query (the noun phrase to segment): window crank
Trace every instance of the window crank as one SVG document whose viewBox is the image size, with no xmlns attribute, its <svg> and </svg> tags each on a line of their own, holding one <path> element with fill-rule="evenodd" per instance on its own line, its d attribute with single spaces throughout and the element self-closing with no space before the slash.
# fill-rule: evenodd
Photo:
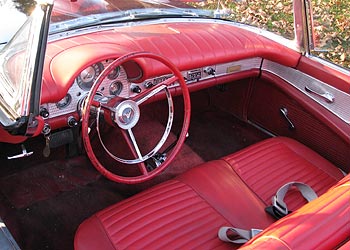
<svg viewBox="0 0 350 250">
<path fill-rule="evenodd" d="M 294 130 L 295 129 L 295 125 L 293 123 L 289 118 L 288 116 L 288 112 L 287 108 L 284 107 L 280 109 L 280 111 L 282 115 L 286 120 L 289 126 L 288 126 L 290 130 Z"/>
</svg>

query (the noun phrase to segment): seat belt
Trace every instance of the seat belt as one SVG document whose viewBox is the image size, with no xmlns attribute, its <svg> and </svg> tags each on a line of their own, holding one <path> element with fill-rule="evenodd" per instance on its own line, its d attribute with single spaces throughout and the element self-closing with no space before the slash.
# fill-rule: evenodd
<svg viewBox="0 0 350 250">
<path fill-rule="evenodd" d="M 272 199 L 272 206 L 265 208 L 266 213 L 267 212 L 275 218 L 279 219 L 285 216 L 290 213 L 284 200 L 286 194 L 291 187 L 296 187 L 300 192 L 305 199 L 309 202 L 319 197 L 317 195 L 311 187 L 304 183 L 298 182 L 293 181 L 285 184 L 278 190 L 276 194 Z M 222 241 L 229 242 L 237 244 L 243 244 L 245 243 L 258 234 L 264 230 L 258 229 L 254 229 L 246 230 L 238 228 L 230 227 L 221 227 L 218 232 L 218 236 Z"/>
<path fill-rule="evenodd" d="M 247 230 L 231 227 L 221 227 L 218 232 L 218 236 L 222 241 L 229 242 L 237 244 L 244 244 L 256 235 L 263 231 L 260 229 L 253 229 Z"/>
<path fill-rule="evenodd" d="M 279 219 L 285 216 L 290 213 L 284 200 L 286 194 L 291 187 L 296 187 L 300 192 L 305 199 L 309 202 L 317 198 L 318 197 L 317 195 L 311 187 L 306 184 L 299 182 L 289 182 L 281 187 L 277 192 L 275 196 L 272 197 L 272 205 L 268 207 L 265 208 L 265 211 L 275 218 Z"/>
</svg>

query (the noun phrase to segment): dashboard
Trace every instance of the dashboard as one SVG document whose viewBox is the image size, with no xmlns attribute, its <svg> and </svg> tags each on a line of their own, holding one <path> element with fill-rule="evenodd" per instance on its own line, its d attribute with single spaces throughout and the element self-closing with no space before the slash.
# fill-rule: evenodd
<svg viewBox="0 0 350 250">
<path fill-rule="evenodd" d="M 74 126 L 78 121 L 84 101 L 88 94 L 93 84 L 98 78 L 103 70 L 114 60 L 108 59 L 92 64 L 81 71 L 74 80 L 66 95 L 60 101 L 53 103 L 45 103 L 40 106 L 40 114 L 46 122 L 54 122 L 54 118 L 65 117 L 67 126 Z M 139 76 L 130 78 L 126 68 L 122 65 L 113 69 L 102 82 L 97 93 L 100 97 L 100 99 L 118 97 L 125 99 L 135 96 L 147 89 L 159 84 L 172 76 L 171 74 L 165 74 L 139 81 L 142 77 L 143 71 L 140 65 L 134 64 L 132 65 L 138 69 L 132 71 L 140 71 Z M 240 72 L 248 71 L 254 69 L 259 69 L 263 58 L 250 58 L 226 63 L 190 69 L 181 72 L 190 90 L 192 85 L 199 84 L 205 81 L 209 80 L 213 81 L 221 77 L 228 76 Z M 177 88 L 178 84 L 176 81 L 169 89 Z"/>
<path fill-rule="evenodd" d="M 106 67 L 115 59 L 123 55 L 137 51 L 146 51 L 163 56 L 172 62 L 181 72 L 190 91 L 194 91 L 219 84 L 223 84 L 233 80 L 237 77 L 247 77 L 258 76 L 260 71 L 263 60 L 268 59 L 282 64 L 289 67 L 294 67 L 300 58 L 300 54 L 273 41 L 262 37 L 229 23 L 220 23 L 220 29 L 218 29 L 219 23 L 211 21 L 205 22 L 176 22 L 175 19 L 167 22 L 145 22 L 139 26 L 123 26 L 100 28 L 94 32 L 90 30 L 68 33 L 58 37 L 52 37 L 48 44 L 45 61 L 41 99 L 40 114 L 52 129 L 74 126 L 79 122 L 82 105 L 93 84 Z M 129 65 L 123 65 L 113 70 L 102 82 L 97 93 L 103 98 L 118 97 L 128 99 L 141 93 L 146 89 L 158 84 L 170 77 L 169 72 L 155 63 L 150 63 L 146 60 L 136 60 Z M 170 87 L 173 94 L 179 93 L 176 82 Z"/>
<path fill-rule="evenodd" d="M 300 82 L 296 88 L 300 89 L 312 98 L 315 98 L 312 93 L 305 91 L 304 82 L 316 82 L 313 78 L 295 73 L 291 74 L 291 70 L 297 68 L 301 58 L 300 53 L 266 37 L 260 35 L 233 23 L 213 20 L 188 20 L 166 19 L 162 21 L 145 21 L 132 25 L 110 25 L 67 32 L 49 37 L 44 63 L 40 110 L 40 115 L 43 119 L 46 126 L 53 130 L 77 125 L 80 121 L 82 105 L 93 84 L 101 74 L 115 59 L 132 52 L 146 51 L 163 56 L 172 62 L 181 72 L 190 91 L 195 91 L 217 85 L 249 77 L 257 77 L 264 72 L 271 72 L 294 85 Z M 171 76 L 157 65 L 145 63 L 141 60 L 128 65 L 122 65 L 114 69 L 102 82 L 97 93 L 102 98 L 118 97 L 127 99 L 135 96 L 153 86 L 161 83 Z M 326 108 L 340 117 L 338 105 L 326 104 Z M 1 136 L 3 141 L 14 141 L 14 137 L 0 131 Z M 170 87 L 172 93 L 179 93 L 176 82 Z M 341 115 L 342 120 L 346 116 L 348 121 L 348 114 Z M 308 63 L 301 67 L 305 70 Z M 19 138 L 19 142 L 26 138 Z"/>
</svg>

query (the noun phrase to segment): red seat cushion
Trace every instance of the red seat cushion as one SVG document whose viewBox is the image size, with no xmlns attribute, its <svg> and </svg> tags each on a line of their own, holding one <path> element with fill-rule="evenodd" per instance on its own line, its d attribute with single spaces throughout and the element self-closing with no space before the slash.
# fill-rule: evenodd
<svg viewBox="0 0 350 250">
<path fill-rule="evenodd" d="M 271 205 L 271 200 L 279 188 L 285 184 L 292 181 L 302 182 L 310 186 L 319 195 L 323 194 L 339 180 L 345 176 L 339 169 L 307 147 L 289 138 L 280 137 L 266 140 L 245 149 L 235 154 L 230 155 L 224 158 L 233 168 L 251 190 L 267 205 Z M 285 198 L 285 200 L 290 210 L 294 210 L 307 203 L 306 201 L 297 190 L 290 190 Z"/>
<path fill-rule="evenodd" d="M 254 228 L 264 229 L 275 221 L 264 212 L 264 208 L 280 186 L 290 181 L 299 181 L 304 182 L 312 186 L 319 195 L 342 178 L 342 173 L 331 164 L 315 153 L 296 142 L 285 138 L 273 138 L 257 144 L 220 160 L 212 161 L 195 168 L 172 180 L 156 186 L 148 190 L 99 212 L 81 224 L 76 234 L 75 241 L 75 248 L 87 250 L 92 249 L 180 249 L 211 249 L 215 248 L 224 249 L 230 249 L 240 247 L 227 243 L 221 242 L 217 236 L 218 229 L 222 226 L 232 226 L 245 229 Z M 295 209 L 303 203 L 301 196 L 295 195 L 295 199 L 302 201 L 292 202 L 291 208 Z"/>
<path fill-rule="evenodd" d="M 246 250 L 251 249 L 295 249 L 293 250 L 315 249 L 322 250 L 335 249 L 339 246 L 342 246 L 342 249 L 350 249 L 350 242 L 343 245 L 344 240 L 349 240 L 350 232 L 350 175 L 347 175 L 337 184 L 317 199 L 312 201 L 291 214 L 274 223 L 253 239 L 245 244 L 242 249 Z"/>
<path fill-rule="evenodd" d="M 210 162 L 190 172 L 184 177 L 166 182 L 122 202 L 103 210 L 87 220 L 79 227 L 75 239 L 75 249 L 190 249 L 232 249 L 231 245 L 220 241 L 217 236 L 217 232 L 221 226 L 230 225 L 230 221 L 221 214 L 225 209 L 225 203 L 231 204 L 231 208 L 236 208 L 236 212 L 242 215 L 247 211 L 242 209 L 250 209 L 253 215 L 256 215 L 255 206 L 259 207 L 261 217 L 255 216 L 256 222 L 249 218 L 242 218 L 243 221 L 255 223 L 266 228 L 273 220 L 263 212 L 264 205 L 245 185 L 235 174 L 229 165 L 220 159 L 219 161 Z M 205 188 L 203 196 L 184 182 L 192 182 L 205 183 L 214 179 L 208 174 L 216 168 L 220 169 L 214 174 L 227 180 L 220 185 L 225 189 L 228 184 L 232 196 L 228 199 L 227 195 L 222 196 L 224 204 L 218 203 L 213 208 L 214 199 L 208 203 Z M 232 221 L 236 217 L 232 214 L 228 214 Z M 208 195 L 213 194 L 213 190 L 209 190 Z M 209 189 L 211 184 L 208 184 Z"/>
</svg>

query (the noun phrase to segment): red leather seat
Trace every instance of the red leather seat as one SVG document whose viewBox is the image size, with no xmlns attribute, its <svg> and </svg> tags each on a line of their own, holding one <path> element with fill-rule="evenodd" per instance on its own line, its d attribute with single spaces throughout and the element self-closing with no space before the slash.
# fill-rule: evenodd
<svg viewBox="0 0 350 250">
<path fill-rule="evenodd" d="M 310 185 L 319 196 L 343 177 L 342 172 L 327 161 L 309 149 L 294 141 L 286 138 L 273 138 L 252 146 L 222 159 L 209 162 L 192 169 L 176 178 L 161 184 L 112 206 L 97 213 L 82 223 L 76 233 L 75 242 L 75 249 L 197 249 L 230 249 L 240 247 L 219 240 L 217 236 L 218 229 L 222 226 L 232 226 L 245 229 L 256 228 L 265 229 L 275 221 L 264 210 L 279 187 L 290 181 L 299 181 Z M 303 199 L 300 194 L 291 192 L 285 200 L 292 210 L 303 205 Z"/>
<path fill-rule="evenodd" d="M 274 223 L 240 249 L 242 250 L 255 249 L 291 249 L 296 250 L 313 249 L 324 250 L 333 249 L 350 249 L 350 243 L 349 239 L 350 235 L 350 175 L 347 175 L 337 184 L 317 199 L 312 201 L 291 214 Z M 344 244 L 344 240 L 349 242 Z"/>
</svg>

